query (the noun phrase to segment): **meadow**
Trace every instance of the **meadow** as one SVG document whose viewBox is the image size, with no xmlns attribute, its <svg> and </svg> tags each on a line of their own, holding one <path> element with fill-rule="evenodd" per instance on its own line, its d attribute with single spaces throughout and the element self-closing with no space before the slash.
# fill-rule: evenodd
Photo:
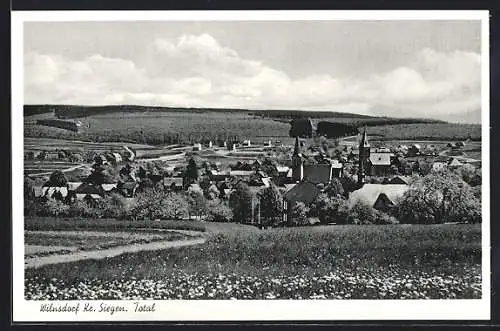
<svg viewBox="0 0 500 331">
<path fill-rule="evenodd" d="M 42 247 L 42 251 L 43 255 L 48 255 L 44 252 L 46 247 L 67 247 L 70 251 L 83 250 L 99 250 L 112 247 L 132 244 L 147 243 L 155 241 L 165 241 L 180 240 L 187 237 L 180 233 L 163 231 L 149 232 L 114 231 L 112 232 L 106 231 L 25 231 L 24 238 L 24 244 L 29 246 Z M 27 256 L 40 255 L 36 249 Z"/>
<path fill-rule="evenodd" d="M 479 225 L 394 226 L 325 226 L 248 231 L 240 226 L 224 230 L 221 223 L 222 231 L 207 232 L 208 241 L 203 246 L 128 254 L 100 261 L 90 260 L 26 270 L 25 287 L 27 299 L 395 299 L 410 299 L 479 298 L 481 294 L 481 233 Z"/>
<path fill-rule="evenodd" d="M 97 142 L 122 142 L 155 145 L 167 145 L 181 143 L 186 144 L 204 140 L 231 139 L 243 140 L 250 139 L 254 142 L 262 143 L 270 139 L 274 142 L 278 140 L 288 142 L 290 126 L 288 119 L 277 119 L 270 117 L 262 117 L 243 112 L 227 112 L 217 111 L 195 112 L 184 111 L 172 112 L 111 112 L 78 118 L 82 123 L 82 131 L 77 133 L 65 130 L 33 124 L 32 117 L 25 118 L 25 137 L 43 137 L 90 141 Z M 366 123 L 370 128 L 370 135 L 378 135 L 383 139 L 463 140 L 469 137 L 474 140 L 480 140 L 481 134 L 481 126 L 470 124 L 456 124 L 427 121 L 423 123 L 400 124 L 402 119 L 369 118 L 365 119 L 354 116 L 350 117 L 332 117 L 313 119 L 313 122 L 324 120 L 362 126 Z"/>
</svg>

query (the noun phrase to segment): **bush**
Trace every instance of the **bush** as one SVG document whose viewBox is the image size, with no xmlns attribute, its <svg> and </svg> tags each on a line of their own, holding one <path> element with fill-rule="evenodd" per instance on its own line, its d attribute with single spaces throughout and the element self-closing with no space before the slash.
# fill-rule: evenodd
<svg viewBox="0 0 500 331">
<path fill-rule="evenodd" d="M 436 173 L 432 173 L 415 181 L 410 185 L 410 189 L 404 194 L 397 205 L 395 214 L 401 223 L 422 224 L 437 224 L 449 222 L 474 223 L 481 222 L 481 202 L 475 196 L 470 186 L 462 180 L 458 174 L 447 171 Z"/>
<path fill-rule="evenodd" d="M 309 210 L 304 203 L 299 201 L 294 204 L 292 208 L 291 218 L 291 225 L 300 226 L 309 224 L 307 215 L 309 211 Z"/>
<path fill-rule="evenodd" d="M 375 224 L 377 217 L 377 211 L 370 206 L 358 200 L 354 205 L 349 208 L 347 219 L 347 222 L 351 224 L 355 224 L 359 225 L 364 224 Z"/>
<path fill-rule="evenodd" d="M 207 215 L 206 220 L 214 222 L 228 222 L 232 221 L 233 217 L 233 213 L 231 209 L 223 202 L 217 199 L 207 201 L 206 205 Z"/>
</svg>

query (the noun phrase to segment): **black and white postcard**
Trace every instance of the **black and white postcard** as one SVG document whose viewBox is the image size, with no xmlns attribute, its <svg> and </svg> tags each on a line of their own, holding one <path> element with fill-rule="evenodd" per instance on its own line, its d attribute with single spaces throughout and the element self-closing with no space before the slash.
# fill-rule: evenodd
<svg viewBox="0 0 500 331">
<path fill-rule="evenodd" d="M 489 146 L 489 31 L 487 11 L 41 11 L 12 12 L 12 70 L 13 320 L 18 322 L 89 321 L 464 320 L 490 319 Z"/>
</svg>

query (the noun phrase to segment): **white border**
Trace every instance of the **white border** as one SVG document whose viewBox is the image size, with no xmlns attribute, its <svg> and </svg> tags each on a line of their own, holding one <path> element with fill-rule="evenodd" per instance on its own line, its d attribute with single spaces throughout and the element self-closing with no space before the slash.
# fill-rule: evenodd
<svg viewBox="0 0 500 331">
<path fill-rule="evenodd" d="M 11 20 L 12 34 L 12 161 L 13 229 L 13 322 L 64 321 L 137 321 L 141 320 L 170 321 L 265 320 L 403 320 L 490 320 L 490 267 L 489 150 L 490 146 L 489 131 L 489 11 L 484 11 L 324 11 L 307 11 L 78 11 L 12 12 Z M 480 20 L 482 39 L 482 149 L 483 192 L 482 257 L 483 298 L 479 300 L 341 300 L 267 301 L 263 300 L 243 301 L 156 301 L 156 313 L 138 314 L 74 313 L 39 313 L 40 302 L 24 300 L 23 189 L 23 56 L 23 22 L 28 21 L 165 21 L 200 20 L 206 21 L 275 20 L 439 20 Z M 125 304 L 132 309 L 132 301 L 107 301 L 108 304 Z M 79 301 L 82 306 L 85 301 Z"/>
</svg>

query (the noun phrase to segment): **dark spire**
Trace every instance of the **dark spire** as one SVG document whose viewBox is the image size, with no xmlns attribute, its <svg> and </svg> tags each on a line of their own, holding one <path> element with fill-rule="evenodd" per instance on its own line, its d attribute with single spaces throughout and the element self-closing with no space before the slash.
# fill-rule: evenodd
<svg viewBox="0 0 500 331">
<path fill-rule="evenodd" d="M 294 149 L 293 156 L 297 156 L 301 155 L 300 145 L 298 136 L 296 136 L 295 145 Z"/>
<path fill-rule="evenodd" d="M 365 147 L 370 147 L 370 145 L 368 141 L 366 132 L 367 130 L 366 131 L 366 126 L 365 124 L 364 130 L 360 143 L 360 148 Z"/>
</svg>

